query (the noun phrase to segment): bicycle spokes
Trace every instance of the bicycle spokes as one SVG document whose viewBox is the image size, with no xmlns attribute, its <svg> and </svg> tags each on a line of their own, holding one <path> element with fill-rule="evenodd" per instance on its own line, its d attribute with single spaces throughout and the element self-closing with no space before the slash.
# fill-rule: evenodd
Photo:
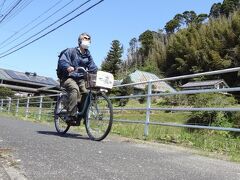
<svg viewBox="0 0 240 180">
<path fill-rule="evenodd" d="M 90 138 L 94 140 L 101 140 L 105 138 L 109 132 L 111 128 L 112 124 L 112 108 L 111 104 L 109 100 L 106 96 L 101 94 L 102 95 L 99 95 L 93 99 L 91 101 L 88 111 L 86 119 L 86 126 L 87 132 Z"/>
</svg>

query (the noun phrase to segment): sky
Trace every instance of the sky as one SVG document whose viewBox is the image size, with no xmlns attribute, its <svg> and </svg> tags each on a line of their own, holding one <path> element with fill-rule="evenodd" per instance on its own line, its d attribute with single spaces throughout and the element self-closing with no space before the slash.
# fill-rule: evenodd
<svg viewBox="0 0 240 180">
<path fill-rule="evenodd" d="M 177 14 L 189 10 L 194 10 L 197 14 L 204 13 L 208 14 L 213 3 L 223 2 L 220 0 L 169 0 L 165 1 L 161 0 L 105 0 L 90 10 L 51 33 L 26 47 L 18 51 L 0 59 L 0 68 L 9 69 L 21 72 L 35 72 L 41 76 L 51 77 L 57 80 L 56 70 L 59 52 L 65 48 L 76 47 L 79 34 L 86 32 L 92 36 L 92 41 L 90 51 L 96 64 L 99 67 L 109 51 L 113 40 L 119 40 L 123 46 L 125 52 L 122 59 L 126 58 L 126 53 L 131 39 L 135 37 L 138 38 L 140 34 L 147 30 L 157 31 L 164 28 L 165 24 Z M 28 6 L 11 18 L 0 24 L 0 56 L 4 52 L 36 34 L 80 5 L 86 1 L 80 0 L 26 0 L 26 3 L 31 2 Z M 51 30 L 99 1 L 100 0 L 92 0 L 83 6 L 71 15 L 52 26 L 30 40 L 34 39 Z M 16 2 L 16 0 L 7 0 L 1 8 L 1 5 L 5 0 L 0 0 L 0 17 L 7 9 L 11 3 Z M 58 9 L 64 6 L 69 2 L 71 2 L 68 6 L 49 18 L 46 18 Z M 3 42 L 13 35 L 15 34 L 8 42 Z M 58 2 L 55 7 L 48 11 L 47 10 Z M 29 31 L 34 26 L 35 28 Z M 39 18 L 34 21 L 38 16 Z M 42 20 L 43 22 L 39 24 Z"/>
</svg>

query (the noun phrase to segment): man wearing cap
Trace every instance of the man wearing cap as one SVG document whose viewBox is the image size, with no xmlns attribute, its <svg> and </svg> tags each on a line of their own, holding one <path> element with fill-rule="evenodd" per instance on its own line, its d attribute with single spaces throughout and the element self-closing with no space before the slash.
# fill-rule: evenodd
<svg viewBox="0 0 240 180">
<path fill-rule="evenodd" d="M 78 47 L 66 49 L 63 53 L 60 54 L 58 62 L 58 68 L 60 72 L 61 76 L 60 81 L 61 86 L 65 88 L 67 92 L 69 101 L 68 102 L 68 109 L 67 107 L 69 118 L 70 116 L 69 121 L 76 121 L 77 115 L 77 105 L 80 100 L 84 101 L 86 96 L 87 90 L 85 86 L 85 81 L 83 76 L 79 73 L 75 72 L 75 71 L 78 67 L 82 67 L 92 73 L 96 73 L 97 71 L 97 67 L 95 63 L 94 62 L 89 50 L 88 49 L 91 43 L 91 37 L 90 35 L 86 33 L 81 33 L 78 39 Z"/>
</svg>

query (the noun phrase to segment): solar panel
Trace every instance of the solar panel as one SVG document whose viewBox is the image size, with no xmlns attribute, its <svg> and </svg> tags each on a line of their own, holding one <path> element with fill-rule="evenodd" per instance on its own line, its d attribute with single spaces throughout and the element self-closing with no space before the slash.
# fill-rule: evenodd
<svg viewBox="0 0 240 180">
<path fill-rule="evenodd" d="M 26 73 L 17 72 L 10 70 L 5 70 L 6 73 L 12 78 L 16 80 L 27 81 L 31 82 L 44 84 L 51 85 L 57 85 L 57 82 L 55 81 L 51 78 L 40 76 L 34 76 L 30 74 L 31 75 L 24 74 Z"/>
</svg>

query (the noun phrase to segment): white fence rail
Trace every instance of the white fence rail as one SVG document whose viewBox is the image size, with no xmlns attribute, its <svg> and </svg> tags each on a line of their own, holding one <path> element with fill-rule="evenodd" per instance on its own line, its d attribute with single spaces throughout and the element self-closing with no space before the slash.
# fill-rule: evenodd
<svg viewBox="0 0 240 180">
<path fill-rule="evenodd" d="M 235 87 L 220 89 L 212 89 L 190 90 L 172 92 L 160 93 L 152 93 L 153 83 L 159 81 L 173 81 L 177 80 L 193 78 L 201 76 L 207 76 L 227 73 L 240 71 L 240 67 L 236 67 L 238 68 L 233 68 L 221 70 L 202 73 L 180 76 L 175 77 L 165 78 L 159 80 L 140 82 L 142 83 L 134 83 L 115 86 L 113 87 L 116 88 L 130 86 L 134 86 L 140 84 L 146 84 L 147 88 L 147 93 L 139 95 L 119 96 L 111 96 L 110 99 L 121 99 L 146 98 L 146 107 L 114 107 L 114 112 L 116 113 L 119 111 L 145 111 L 146 115 L 145 119 L 138 120 L 120 119 L 114 119 L 115 122 L 145 124 L 144 133 L 147 136 L 149 133 L 149 125 L 156 125 L 178 127 L 205 129 L 218 130 L 240 132 L 240 128 L 213 127 L 215 126 L 203 126 L 187 124 L 179 124 L 173 123 L 157 122 L 151 121 L 151 111 L 172 111 L 170 112 L 178 111 L 188 112 L 189 111 L 224 111 L 235 112 L 240 111 L 240 108 L 236 107 L 223 107 L 225 108 L 213 107 L 208 108 L 206 107 L 195 108 L 189 107 L 177 107 L 167 108 L 161 107 L 157 108 L 152 106 L 152 97 L 160 97 L 177 95 L 198 94 L 203 93 L 236 92 L 240 92 L 240 87 Z M 22 116 L 26 118 L 33 118 L 40 121 L 42 118 L 46 118 L 50 120 L 53 120 L 54 105 L 59 94 L 54 95 L 33 97 L 21 98 L 13 99 L 9 98 L 0 100 L 0 112 L 5 112 L 9 114 L 11 113 L 16 116 Z"/>
</svg>

